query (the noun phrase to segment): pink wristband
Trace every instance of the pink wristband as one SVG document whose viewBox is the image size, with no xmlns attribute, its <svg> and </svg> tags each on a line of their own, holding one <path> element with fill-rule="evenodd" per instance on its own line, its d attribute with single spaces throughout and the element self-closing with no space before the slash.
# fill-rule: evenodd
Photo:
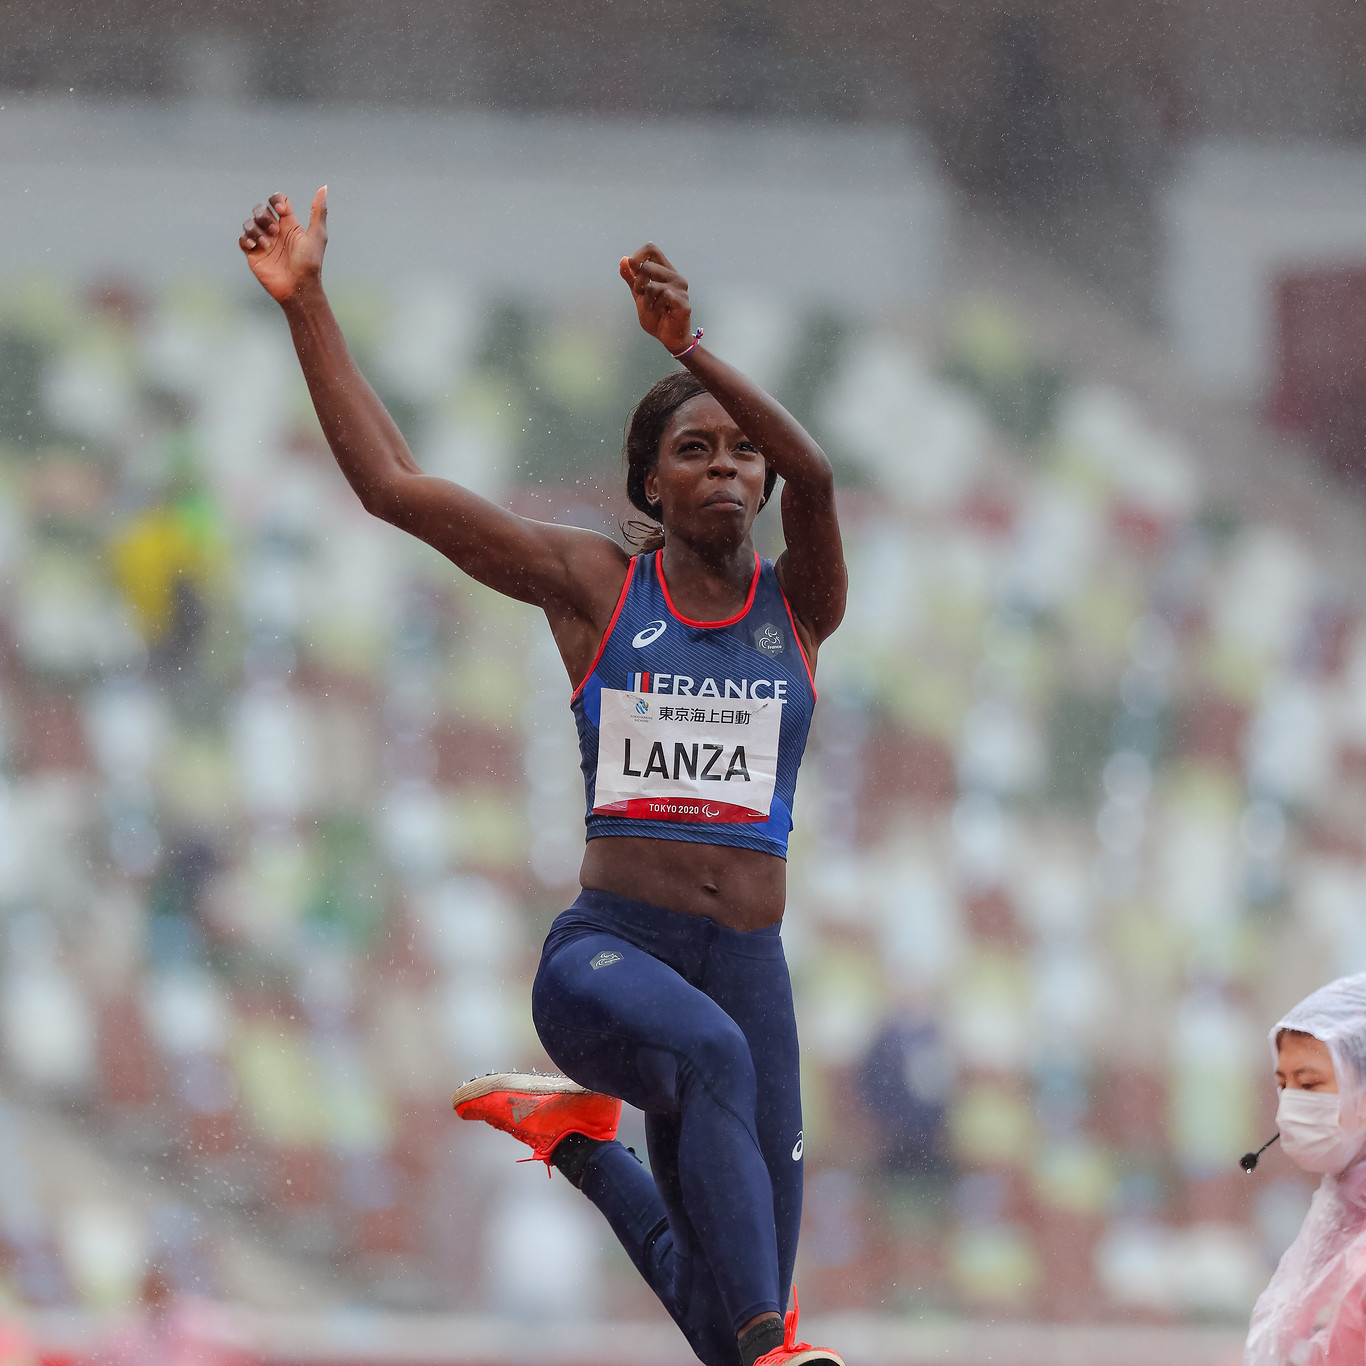
<svg viewBox="0 0 1366 1366">
<path fill-rule="evenodd" d="M 672 353 L 675 359 L 683 359 L 694 351 L 701 343 L 704 334 L 704 330 L 700 325 L 693 333 L 693 342 L 680 353 Z"/>
</svg>

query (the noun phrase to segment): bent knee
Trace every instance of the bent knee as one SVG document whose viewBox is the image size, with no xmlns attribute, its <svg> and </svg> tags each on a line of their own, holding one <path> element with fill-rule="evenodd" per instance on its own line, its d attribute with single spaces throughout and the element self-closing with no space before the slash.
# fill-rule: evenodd
<svg viewBox="0 0 1366 1366">
<path fill-rule="evenodd" d="M 666 1043 L 639 1048 L 636 1057 L 637 1070 L 643 1084 L 656 1099 L 650 1107 L 679 1113 L 701 1097 L 713 1098 L 742 1113 L 752 1113 L 757 1101 L 756 1071 L 747 1041 L 736 1025 L 710 1025 L 686 1031 L 675 1030 Z"/>
<path fill-rule="evenodd" d="M 683 1084 L 702 1084 L 709 1092 L 725 1096 L 733 1102 L 742 1101 L 752 1104 L 757 1094 L 756 1073 L 749 1044 L 739 1027 L 729 1020 L 712 1022 L 690 1034 L 680 1051 L 684 1064 Z"/>
</svg>

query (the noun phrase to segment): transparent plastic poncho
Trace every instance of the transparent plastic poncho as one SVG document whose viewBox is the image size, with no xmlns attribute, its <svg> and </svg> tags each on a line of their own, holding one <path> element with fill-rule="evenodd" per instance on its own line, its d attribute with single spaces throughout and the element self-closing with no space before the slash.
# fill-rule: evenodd
<svg viewBox="0 0 1366 1366">
<path fill-rule="evenodd" d="M 1366 1153 L 1359 1153 L 1342 1173 L 1323 1176 L 1296 1239 L 1286 1251 L 1252 1313 L 1243 1366 L 1362 1366 L 1366 1361 Z M 1269 1032 L 1274 1061 L 1278 1033 L 1284 1029 L 1300 1031 L 1323 1041 L 1329 1048 L 1339 1089 L 1342 1127 L 1359 1126 L 1366 1115 L 1366 972 L 1337 980 L 1310 995 L 1287 1014 Z"/>
</svg>

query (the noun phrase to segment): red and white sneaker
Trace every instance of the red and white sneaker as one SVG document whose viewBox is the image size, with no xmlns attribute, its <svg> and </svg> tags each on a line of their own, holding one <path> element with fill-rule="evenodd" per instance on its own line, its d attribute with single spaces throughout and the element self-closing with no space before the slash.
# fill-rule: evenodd
<svg viewBox="0 0 1366 1366">
<path fill-rule="evenodd" d="M 832 1350 L 823 1348 L 813 1348 L 810 1343 L 796 1342 L 796 1333 L 799 1316 L 799 1304 L 795 1285 L 792 1290 L 793 1308 L 786 1313 L 783 1345 L 759 1357 L 753 1366 L 801 1366 L 823 1364 L 834 1366 L 845 1366 L 842 1356 Z"/>
<path fill-rule="evenodd" d="M 549 1169 L 551 1153 L 560 1140 L 570 1133 L 581 1133 L 592 1139 L 611 1140 L 616 1136 L 623 1104 L 619 1099 L 585 1089 L 567 1077 L 534 1073 L 495 1073 L 469 1081 L 453 1094 L 453 1108 L 462 1119 L 484 1121 L 532 1147 L 532 1160 L 545 1161 Z"/>
</svg>

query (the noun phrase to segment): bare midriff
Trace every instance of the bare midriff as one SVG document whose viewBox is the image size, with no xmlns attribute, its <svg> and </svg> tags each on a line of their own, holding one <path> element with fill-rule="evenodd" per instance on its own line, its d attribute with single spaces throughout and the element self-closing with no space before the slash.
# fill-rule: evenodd
<svg viewBox="0 0 1366 1366">
<path fill-rule="evenodd" d="M 748 931 L 768 927 L 782 920 L 785 903 L 785 861 L 777 856 L 750 849 L 631 836 L 609 836 L 588 841 L 579 877 L 582 886 L 661 906 L 681 913 L 705 916 L 730 929 Z"/>
</svg>

